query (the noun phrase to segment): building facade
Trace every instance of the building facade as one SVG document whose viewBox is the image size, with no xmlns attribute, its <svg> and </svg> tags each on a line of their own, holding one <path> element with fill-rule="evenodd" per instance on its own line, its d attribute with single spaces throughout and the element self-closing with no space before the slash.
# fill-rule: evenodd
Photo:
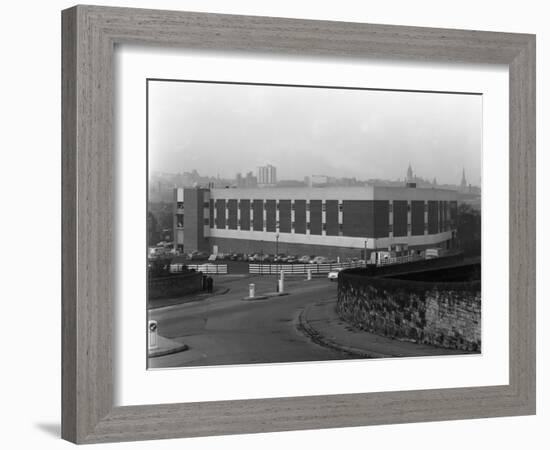
<svg viewBox="0 0 550 450">
<path fill-rule="evenodd" d="M 183 248 L 185 252 L 198 251 L 230 253 L 277 253 L 349 257 L 367 255 L 376 250 L 405 251 L 430 247 L 453 248 L 456 238 L 457 193 L 450 190 L 427 188 L 380 186 L 363 186 L 361 187 L 224 189 L 176 189 L 175 198 L 184 198 L 183 226 L 174 230 L 175 237 L 183 233 Z M 181 224 L 181 220 L 175 220 L 175 224 Z"/>
<path fill-rule="evenodd" d="M 269 165 L 258 167 L 258 171 L 257 182 L 260 187 L 268 187 L 275 186 L 277 183 L 276 167 Z"/>
<path fill-rule="evenodd" d="M 173 237 L 174 249 L 179 251 L 183 251 L 184 247 L 184 189 L 180 188 L 174 188 L 173 193 Z"/>
</svg>

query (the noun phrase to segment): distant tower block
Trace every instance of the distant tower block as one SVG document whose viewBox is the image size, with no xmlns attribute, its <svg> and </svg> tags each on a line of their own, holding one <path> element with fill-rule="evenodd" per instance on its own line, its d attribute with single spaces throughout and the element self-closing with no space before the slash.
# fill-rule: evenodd
<svg viewBox="0 0 550 450">
<path fill-rule="evenodd" d="M 414 176 L 412 168 L 410 163 L 409 163 L 407 171 L 406 180 L 408 182 L 413 182 L 414 180 Z"/>
<path fill-rule="evenodd" d="M 258 167 L 257 175 L 258 185 L 262 187 L 266 187 L 275 186 L 277 183 L 276 167 L 271 165 L 262 166 Z"/>
<path fill-rule="evenodd" d="M 468 187 L 467 181 L 465 175 L 465 170 L 463 167 L 462 176 L 462 177 L 460 185 L 460 191 L 464 192 L 467 191 Z"/>
</svg>

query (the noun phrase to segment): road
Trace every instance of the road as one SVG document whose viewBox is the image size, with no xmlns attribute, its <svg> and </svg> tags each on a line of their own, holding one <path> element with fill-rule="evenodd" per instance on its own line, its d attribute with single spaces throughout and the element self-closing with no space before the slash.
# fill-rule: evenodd
<svg viewBox="0 0 550 450">
<path fill-rule="evenodd" d="M 275 291 L 275 277 L 228 277 L 220 283 L 231 288 L 227 294 L 211 297 L 206 300 L 150 310 L 148 318 L 157 320 L 160 335 L 187 344 L 190 350 L 162 357 L 150 358 L 149 363 L 150 368 L 284 362 L 311 361 L 345 359 L 351 356 L 320 346 L 312 342 L 297 329 L 297 316 L 307 304 L 336 298 L 336 283 L 331 283 L 325 278 L 306 281 L 302 278 L 293 280 L 287 280 L 285 290 L 291 294 L 261 300 L 247 301 L 242 299 L 247 295 L 246 287 L 250 281 L 256 283 L 258 294 Z"/>
</svg>

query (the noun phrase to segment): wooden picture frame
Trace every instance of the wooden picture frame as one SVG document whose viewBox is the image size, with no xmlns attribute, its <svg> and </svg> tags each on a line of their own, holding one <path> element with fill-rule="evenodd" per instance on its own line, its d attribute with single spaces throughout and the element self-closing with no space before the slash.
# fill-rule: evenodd
<svg viewBox="0 0 550 450">
<path fill-rule="evenodd" d="M 86 443 L 357 426 L 366 425 L 535 414 L 535 39 L 533 35 L 320 21 L 88 6 L 76 6 L 62 12 L 62 208 L 62 438 L 77 443 Z M 257 51 L 269 53 L 398 58 L 428 61 L 448 61 L 507 65 L 509 69 L 510 267 L 509 294 L 509 385 L 494 386 L 208 402 L 114 407 L 112 358 L 114 282 L 113 245 L 113 51 L 117 43 L 133 43 L 202 49 Z"/>
</svg>

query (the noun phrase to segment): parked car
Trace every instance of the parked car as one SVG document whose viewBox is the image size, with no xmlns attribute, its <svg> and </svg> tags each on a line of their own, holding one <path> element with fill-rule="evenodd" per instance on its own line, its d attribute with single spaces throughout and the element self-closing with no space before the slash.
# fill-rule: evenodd
<svg viewBox="0 0 550 450">
<path fill-rule="evenodd" d="M 209 257 L 211 255 L 205 252 L 193 252 L 189 255 L 191 260 L 207 260 Z"/>
<path fill-rule="evenodd" d="M 339 272 L 344 269 L 340 268 L 335 268 L 328 273 L 328 279 L 332 282 L 338 279 Z"/>
<path fill-rule="evenodd" d="M 264 255 L 263 262 L 269 264 L 274 263 L 276 258 L 275 255 L 271 254 L 266 254 L 268 255 Z"/>
<path fill-rule="evenodd" d="M 154 258 L 158 258 L 164 256 L 166 253 L 165 249 L 162 247 L 149 247 L 148 250 L 148 257 L 154 259 Z"/>
<path fill-rule="evenodd" d="M 285 263 L 287 260 L 287 256 L 284 254 L 279 254 L 275 256 L 274 261 L 277 263 Z"/>
<path fill-rule="evenodd" d="M 328 259 L 328 258 L 321 256 L 317 256 L 315 257 L 308 262 L 311 264 L 327 264 L 329 260 Z"/>
<path fill-rule="evenodd" d="M 258 253 L 254 253 L 256 254 L 253 254 L 250 260 L 254 262 L 262 262 L 263 260 L 263 256 L 265 256 Z"/>
<path fill-rule="evenodd" d="M 291 256 L 287 256 L 286 259 L 285 263 L 288 264 L 293 264 L 298 262 L 297 258 L 295 256 L 289 255 Z"/>
<path fill-rule="evenodd" d="M 427 248 L 425 251 L 425 259 L 431 259 L 438 258 L 440 255 L 440 249 L 438 248 Z"/>
<path fill-rule="evenodd" d="M 310 262 L 311 258 L 310 256 L 306 255 L 303 256 L 298 259 L 298 261 L 299 263 L 306 264 Z"/>
</svg>

